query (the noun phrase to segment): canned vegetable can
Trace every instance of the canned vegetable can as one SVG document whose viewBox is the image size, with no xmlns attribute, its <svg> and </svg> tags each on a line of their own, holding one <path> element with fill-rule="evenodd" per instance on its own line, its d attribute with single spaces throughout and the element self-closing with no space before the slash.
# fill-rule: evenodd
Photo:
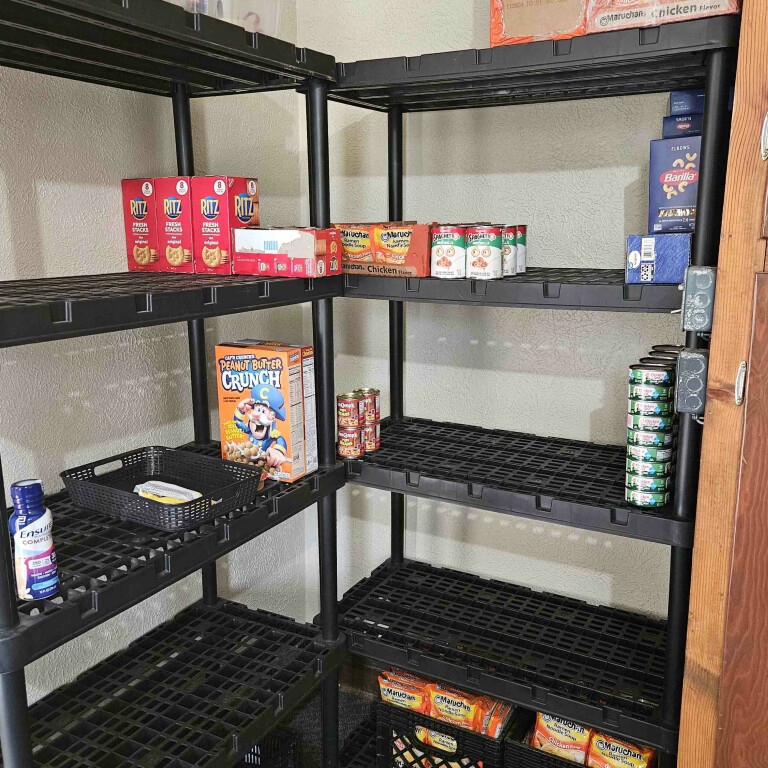
<svg viewBox="0 0 768 768">
<path fill-rule="evenodd" d="M 634 430 L 667 432 L 671 430 L 673 426 L 673 417 L 669 416 L 655 416 L 632 414 L 628 414 L 627 419 L 627 427 Z"/>
<path fill-rule="evenodd" d="M 625 488 L 625 498 L 627 502 L 636 506 L 647 508 L 655 508 L 665 506 L 669 501 L 669 492 L 657 492 L 641 491 L 637 489 Z"/>
<path fill-rule="evenodd" d="M 338 434 L 338 456 L 345 458 L 359 458 L 363 456 L 365 452 L 363 436 L 363 429 L 359 428 L 340 428 Z"/>
<path fill-rule="evenodd" d="M 627 429 L 627 439 L 629 444 L 633 445 L 657 447 L 667 447 L 672 446 L 674 439 L 674 435 L 670 432 L 664 432 L 644 431 L 632 429 Z"/>
<path fill-rule="evenodd" d="M 653 345 L 650 352 L 665 352 L 674 354 L 679 355 L 679 353 L 685 349 L 685 346 L 679 345 L 660 344 L 658 345 Z"/>
<path fill-rule="evenodd" d="M 655 385 L 630 383 L 628 393 L 630 399 L 653 401 L 672 401 L 674 396 L 674 387 L 669 385 Z"/>
<path fill-rule="evenodd" d="M 649 461 L 644 461 L 631 458 L 628 457 L 626 461 L 626 472 L 636 475 L 644 476 L 663 477 L 670 476 L 672 472 L 672 461 L 666 461 L 657 462 Z"/>
<path fill-rule="evenodd" d="M 626 473 L 626 488 L 650 492 L 658 492 L 667 490 L 671 479 L 667 476 L 657 476 L 641 475 L 630 473 Z"/>
<path fill-rule="evenodd" d="M 364 422 L 364 401 L 358 392 L 349 392 L 343 394 L 337 395 L 337 420 L 339 428 L 358 428 L 362 426 Z"/>
<path fill-rule="evenodd" d="M 646 446 L 633 444 L 627 444 L 627 458 L 643 462 L 667 462 L 671 460 L 673 456 L 673 448 L 667 447 Z"/>
<path fill-rule="evenodd" d="M 630 366 L 629 382 L 637 384 L 668 385 L 673 384 L 675 377 L 675 366 L 661 361 L 642 364 L 640 363 Z"/>
<path fill-rule="evenodd" d="M 661 401 L 628 399 L 628 413 L 652 416 L 670 416 L 673 412 L 672 403 L 668 401 Z"/>
</svg>

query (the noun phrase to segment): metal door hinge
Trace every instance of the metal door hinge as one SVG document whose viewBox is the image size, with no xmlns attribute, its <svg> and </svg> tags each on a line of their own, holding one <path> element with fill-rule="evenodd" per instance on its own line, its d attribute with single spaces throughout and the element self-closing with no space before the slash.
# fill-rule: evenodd
<svg viewBox="0 0 768 768">
<path fill-rule="evenodd" d="M 740 362 L 735 382 L 735 403 L 738 405 L 742 405 L 744 400 L 744 396 L 746 380 L 747 367 L 747 363 L 745 360 Z"/>
</svg>

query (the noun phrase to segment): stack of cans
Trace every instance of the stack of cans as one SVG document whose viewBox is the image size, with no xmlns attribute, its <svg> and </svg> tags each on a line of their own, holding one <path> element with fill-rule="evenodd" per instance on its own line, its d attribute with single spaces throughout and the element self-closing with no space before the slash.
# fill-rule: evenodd
<svg viewBox="0 0 768 768">
<path fill-rule="evenodd" d="M 682 348 L 674 345 L 655 345 L 647 357 L 642 357 L 637 364 L 630 366 L 627 426 L 626 501 L 639 507 L 654 508 L 665 506 L 669 501 L 673 480 L 676 433 L 676 415 L 674 411 L 674 388 L 676 379 L 677 359 Z"/>
<path fill-rule="evenodd" d="M 361 458 L 365 453 L 378 450 L 380 446 L 380 391 L 372 387 L 337 395 L 338 455 L 344 458 Z"/>
</svg>

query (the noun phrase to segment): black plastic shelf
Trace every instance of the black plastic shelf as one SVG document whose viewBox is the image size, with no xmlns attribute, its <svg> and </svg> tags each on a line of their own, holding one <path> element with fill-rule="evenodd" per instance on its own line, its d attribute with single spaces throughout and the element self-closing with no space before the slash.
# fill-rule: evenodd
<svg viewBox="0 0 768 768">
<path fill-rule="evenodd" d="M 551 268 L 529 268 L 524 275 L 489 281 L 463 279 L 453 280 L 434 278 L 397 278 L 350 274 L 344 274 L 343 292 L 346 297 L 489 306 L 509 306 L 525 308 L 545 308 L 660 313 L 668 313 L 681 307 L 681 294 L 677 285 L 655 285 L 625 284 L 623 270 Z"/>
<path fill-rule="evenodd" d="M 267 36 L 250 33 L 239 27 L 207 16 L 187 13 L 182 8 L 160 0 L 133 0 L 129 3 L 106 0 L 4 0 L 0 5 L 0 65 L 148 93 L 170 95 L 173 81 L 187 84 L 193 97 L 297 87 L 311 77 L 331 80 L 335 77 L 334 59 L 330 56 Z"/>
<path fill-rule="evenodd" d="M 381 449 L 360 459 L 345 459 L 348 481 L 389 491 L 418 496 L 586 529 L 682 547 L 693 547 L 693 522 L 675 519 L 670 507 L 647 511 L 624 502 L 626 447 L 591 443 L 411 418 L 395 421 L 383 420 L 381 432 Z M 472 446 L 472 460 L 465 460 L 462 446 Z"/>
<path fill-rule="evenodd" d="M 330 468 L 324 468 L 292 484 L 269 482 L 266 491 L 251 504 L 186 532 L 174 534 L 120 520 L 75 506 L 66 491 L 48 497 L 46 501 L 54 520 L 53 536 L 59 565 L 62 588 L 56 597 L 47 600 L 19 601 L 20 625 L 0 637 L 0 673 L 17 669 L 177 581 L 284 521 L 344 485 L 344 467 L 340 464 Z M 214 456 L 220 456 L 219 443 L 203 446 L 188 445 L 183 448 Z"/>
<path fill-rule="evenodd" d="M 704 86 L 707 51 L 738 45 L 740 17 L 721 16 L 640 29 L 629 29 L 561 40 L 414 56 L 361 61 L 337 64 L 337 82 L 329 97 L 338 101 L 381 111 L 397 104 L 409 112 L 481 107 L 648 93 Z"/>
<path fill-rule="evenodd" d="M 395 665 L 469 689 L 567 718 L 672 752 L 676 751 L 677 733 L 661 727 L 660 706 L 663 687 L 666 624 L 638 615 L 412 561 L 396 567 L 386 562 L 345 594 L 339 606 L 339 619 L 351 652 L 384 664 Z"/>
<path fill-rule="evenodd" d="M 23 280 L 0 282 L 0 347 L 141 327 L 305 302 L 341 295 L 341 275 L 318 279 L 304 278 L 271 278 L 162 273 L 125 272 L 112 274 Z"/>
<path fill-rule="evenodd" d="M 233 765 L 314 691 L 323 676 L 339 667 L 345 655 L 340 643 L 326 645 L 315 627 L 220 599 L 215 607 L 194 605 L 29 708 L 35 766 L 62 768 L 100 768 L 107 766 L 146 768 L 216 768 Z"/>
<path fill-rule="evenodd" d="M 377 729 L 375 719 L 368 719 L 355 729 L 342 747 L 339 758 L 339 768 L 377 768 Z"/>
</svg>

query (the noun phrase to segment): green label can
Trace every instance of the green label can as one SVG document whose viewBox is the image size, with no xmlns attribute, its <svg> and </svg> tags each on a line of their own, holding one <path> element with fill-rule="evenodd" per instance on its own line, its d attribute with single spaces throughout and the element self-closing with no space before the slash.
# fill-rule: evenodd
<svg viewBox="0 0 768 768">
<path fill-rule="evenodd" d="M 665 477 L 671 475 L 672 465 L 670 461 L 657 462 L 636 460 L 637 459 L 627 458 L 626 463 L 626 472 L 635 475 L 657 477 Z"/>
<path fill-rule="evenodd" d="M 516 225 L 517 235 L 516 243 L 517 247 L 517 273 L 521 274 L 526 272 L 527 262 L 527 225 Z"/>
<path fill-rule="evenodd" d="M 503 231 L 502 236 L 502 250 L 503 274 L 505 277 L 517 275 L 517 226 L 506 226 Z"/>
<path fill-rule="evenodd" d="M 630 399 L 653 401 L 672 401 L 674 394 L 674 387 L 667 385 L 660 385 L 640 384 L 630 383 L 628 394 Z"/>
<path fill-rule="evenodd" d="M 669 486 L 671 478 L 667 476 L 655 476 L 634 474 L 628 472 L 626 475 L 626 488 L 652 492 L 666 491 Z"/>
<path fill-rule="evenodd" d="M 466 278 L 466 228 L 455 225 L 444 225 L 432 227 L 431 254 L 431 276 L 446 279 Z"/>
<path fill-rule="evenodd" d="M 675 377 L 675 366 L 660 361 L 657 363 L 640 363 L 630 366 L 629 379 L 630 383 L 643 384 L 673 384 Z"/>
<path fill-rule="evenodd" d="M 497 279 L 503 277 L 502 262 L 502 226 L 474 226 L 467 228 L 467 277 L 473 279 Z"/>
<path fill-rule="evenodd" d="M 660 432 L 636 430 L 631 428 L 627 430 L 627 437 L 628 443 L 634 445 L 658 447 L 667 447 L 672 446 L 674 438 L 672 432 Z"/>
<path fill-rule="evenodd" d="M 671 415 L 673 411 L 671 402 L 665 401 L 652 401 L 628 399 L 628 413 L 635 414 L 653 416 L 667 416 Z"/>
<path fill-rule="evenodd" d="M 660 492 L 656 492 L 642 491 L 637 489 L 625 488 L 625 498 L 627 502 L 636 506 L 647 508 L 653 508 L 662 507 L 668 503 L 669 499 L 669 493 L 664 491 Z"/>
<path fill-rule="evenodd" d="M 643 462 L 667 462 L 671 460 L 673 455 L 673 448 L 669 447 L 663 447 L 647 446 L 632 444 L 627 444 L 627 458 Z"/>
<path fill-rule="evenodd" d="M 671 430 L 673 426 L 673 416 L 656 416 L 632 414 L 628 414 L 627 419 L 627 427 L 635 430 L 650 431 L 657 431 L 666 432 Z"/>
</svg>

